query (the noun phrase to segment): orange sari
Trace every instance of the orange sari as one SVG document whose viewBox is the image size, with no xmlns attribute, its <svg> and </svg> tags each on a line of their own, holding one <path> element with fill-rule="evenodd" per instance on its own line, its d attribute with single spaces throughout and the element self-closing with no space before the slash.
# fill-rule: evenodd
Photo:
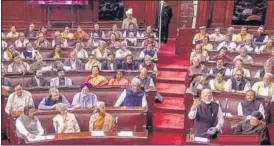
<svg viewBox="0 0 274 146">
<path fill-rule="evenodd" d="M 95 130 L 102 130 L 104 125 L 105 119 L 105 113 L 100 113 L 98 114 L 98 118 L 94 123 L 94 127 L 93 125 L 94 129 Z"/>
</svg>

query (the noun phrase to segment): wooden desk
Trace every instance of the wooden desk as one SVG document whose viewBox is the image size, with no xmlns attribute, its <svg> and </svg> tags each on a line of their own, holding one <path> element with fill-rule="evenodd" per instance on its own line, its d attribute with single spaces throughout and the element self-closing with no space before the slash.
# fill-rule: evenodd
<svg viewBox="0 0 274 146">
<path fill-rule="evenodd" d="M 187 145 L 259 145 L 260 143 L 260 137 L 257 135 L 219 135 L 217 139 L 213 140 L 211 140 L 207 143 L 203 143 L 194 141 L 190 141 L 188 138 L 186 139 Z"/>
<path fill-rule="evenodd" d="M 70 133 L 64 134 L 60 134 L 56 135 L 54 139 L 50 140 L 44 140 L 35 142 L 31 142 L 26 139 L 24 139 L 24 144 L 47 145 L 67 144 L 72 145 L 82 145 L 86 144 L 101 145 L 132 145 L 136 144 L 141 145 L 148 144 L 148 133 L 149 132 L 146 131 L 142 132 L 133 132 L 133 136 L 131 137 L 126 137 L 118 136 L 117 132 L 105 132 L 105 136 L 91 136 L 90 132 Z"/>
</svg>

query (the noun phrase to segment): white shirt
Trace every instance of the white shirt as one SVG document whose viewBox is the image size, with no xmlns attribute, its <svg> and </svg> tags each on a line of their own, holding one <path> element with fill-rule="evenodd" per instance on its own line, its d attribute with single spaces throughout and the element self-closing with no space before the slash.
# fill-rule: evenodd
<svg viewBox="0 0 274 146">
<path fill-rule="evenodd" d="M 85 49 L 81 49 L 78 51 L 77 49 L 73 50 L 75 51 L 78 59 L 87 59 L 88 58 L 88 54 L 86 50 Z"/>
<path fill-rule="evenodd" d="M 225 35 L 221 34 L 218 35 L 214 33 L 209 35 L 209 40 L 212 41 L 216 42 L 220 42 L 224 40 L 224 36 Z"/>
<path fill-rule="evenodd" d="M 126 96 L 126 88 L 121 94 L 115 104 L 114 107 L 118 107 L 121 106 Z M 144 93 L 144 96 L 142 98 L 142 107 L 147 107 L 147 103 L 146 96 Z"/>
<path fill-rule="evenodd" d="M 16 128 L 19 132 L 21 134 L 25 136 L 26 137 L 28 137 L 31 133 L 28 131 L 27 130 L 23 124 L 19 119 L 17 119 L 15 124 Z M 37 119 L 37 123 L 38 131 L 39 131 L 38 135 L 43 135 L 44 134 L 44 130 L 42 126 L 41 125 L 40 121 L 38 120 Z"/>
<path fill-rule="evenodd" d="M 24 39 L 23 42 L 19 39 L 15 41 L 15 47 L 18 48 L 26 47 L 26 45 L 29 41 L 30 40 Z"/>
<path fill-rule="evenodd" d="M 224 41 L 225 42 L 220 43 L 217 48 L 218 52 L 222 47 L 227 47 L 229 51 L 234 51 L 235 50 L 237 46 L 235 42 L 229 42 L 228 44 Z"/>
<path fill-rule="evenodd" d="M 7 72 L 16 72 L 16 71 L 20 72 L 25 71 L 29 71 L 30 70 L 30 66 L 25 62 L 22 62 L 17 70 L 13 70 L 13 67 L 14 63 L 9 64 L 8 67 Z"/>
<path fill-rule="evenodd" d="M 64 41 L 62 45 L 61 43 L 61 47 L 68 47 L 67 39 L 64 39 Z M 53 48 L 56 47 L 55 40 L 52 40 L 52 46 Z"/>
<path fill-rule="evenodd" d="M 236 47 L 236 51 L 238 51 L 239 52 L 242 47 L 244 47 L 246 47 L 248 52 L 254 52 L 259 48 L 255 45 L 250 45 L 252 44 L 249 45 L 245 44 L 242 46 L 242 44 L 239 44 L 237 48 Z M 253 47 L 255 48 L 252 48 Z"/>
<path fill-rule="evenodd" d="M 7 48 L 8 45 L 6 41 L 4 40 L 1 41 L 2 45 L 1 44 L 2 48 L 2 52 L 3 51 Z"/>
<path fill-rule="evenodd" d="M 111 70 L 114 70 L 114 63 L 111 63 L 110 61 L 110 66 Z"/>
<path fill-rule="evenodd" d="M 244 68 L 242 68 L 244 73 L 243 76 L 246 77 L 250 78 L 251 76 L 251 75 L 250 71 Z M 237 69 L 233 68 L 233 70 L 232 68 L 230 74 L 231 76 L 235 75 L 235 73 Z"/>
<path fill-rule="evenodd" d="M 270 96 L 272 95 L 268 95 L 269 91 L 271 87 L 271 84 L 267 86 L 264 86 L 264 83 L 263 81 L 259 81 L 259 82 L 254 83 L 252 87 L 252 91 L 253 89 L 258 95 L 265 96 Z M 258 93 L 257 91 L 260 85 L 262 85 L 263 87 L 262 92 Z"/>
<path fill-rule="evenodd" d="M 225 91 L 230 92 L 231 92 L 232 88 L 232 83 L 231 79 L 232 78 L 228 79 L 226 84 L 225 87 Z M 237 91 L 240 92 L 246 93 L 246 90 L 247 92 L 250 88 L 251 90 L 251 86 L 249 81 L 246 82 L 246 83 L 243 91 Z"/>
<path fill-rule="evenodd" d="M 262 52 L 266 46 L 266 45 L 262 45 L 260 48 L 255 50 L 256 53 L 259 53 Z M 274 52 L 274 51 L 271 51 Z M 273 50 L 274 50 L 274 49 Z"/>
<path fill-rule="evenodd" d="M 127 50 L 123 51 L 122 49 L 118 49 L 120 50 L 117 50 L 115 55 L 117 59 L 118 58 L 124 58 L 128 55 L 132 54 L 130 50 Z"/>
<path fill-rule="evenodd" d="M 216 126 L 215 127 L 220 130 L 221 130 L 221 129 L 223 126 L 224 122 L 223 113 L 221 108 L 219 104 L 219 106 L 217 116 L 218 122 Z M 192 120 L 196 118 L 197 112 L 197 108 L 194 110 L 190 110 L 188 114 L 189 119 L 193 119 Z"/>
<path fill-rule="evenodd" d="M 237 62 L 235 61 L 239 59 L 243 60 L 243 63 L 246 64 L 253 64 L 254 62 L 253 58 L 249 55 L 247 55 L 244 57 L 243 57 L 240 55 L 236 56 L 233 60 L 233 62 Z"/>
<path fill-rule="evenodd" d="M 242 109 L 242 103 L 240 103 L 242 102 L 238 103 L 237 110 L 237 115 L 240 116 L 244 116 Z M 259 113 L 260 111 L 263 116 L 264 118 L 265 116 L 264 112 L 265 114 L 264 108 L 262 104 L 260 104 L 259 109 Z"/>
<path fill-rule="evenodd" d="M 76 66 L 76 61 L 71 61 L 70 59 L 71 65 L 72 70 L 76 70 L 77 69 Z"/>
<path fill-rule="evenodd" d="M 6 104 L 5 111 L 8 115 L 9 114 L 13 111 L 23 111 L 25 106 L 30 105 L 34 106 L 34 104 L 31 93 L 27 91 L 23 90 L 22 92 L 22 96 L 20 97 L 17 96 L 15 92 L 13 92 L 13 93 L 9 95 L 8 100 Z"/>
<path fill-rule="evenodd" d="M 56 132 L 61 133 L 60 129 L 61 129 L 65 128 L 64 129 L 63 133 L 73 133 L 80 132 L 80 130 L 78 122 L 74 114 L 72 113 L 67 113 L 67 117 L 65 121 L 64 119 L 60 114 L 56 115 L 53 119 L 53 124 L 55 131 L 58 131 Z M 58 127 L 57 125 L 58 123 Z"/>
<path fill-rule="evenodd" d="M 52 78 L 50 81 L 50 86 L 60 86 L 59 77 L 55 77 L 57 78 Z M 69 78 L 65 77 L 65 86 L 72 86 L 72 80 Z"/>
</svg>

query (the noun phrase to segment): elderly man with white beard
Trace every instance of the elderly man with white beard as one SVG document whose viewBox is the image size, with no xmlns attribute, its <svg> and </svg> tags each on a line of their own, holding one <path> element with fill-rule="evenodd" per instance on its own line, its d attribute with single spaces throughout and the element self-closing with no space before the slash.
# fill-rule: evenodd
<svg viewBox="0 0 274 146">
<path fill-rule="evenodd" d="M 201 93 L 201 100 L 199 99 L 194 99 L 194 100 L 193 104 L 188 114 L 189 118 L 194 120 L 194 132 L 196 137 L 204 137 L 211 138 L 215 137 L 222 127 L 224 122 L 223 116 L 221 108 L 219 104 L 213 101 L 212 92 L 210 89 L 203 89 Z"/>
</svg>

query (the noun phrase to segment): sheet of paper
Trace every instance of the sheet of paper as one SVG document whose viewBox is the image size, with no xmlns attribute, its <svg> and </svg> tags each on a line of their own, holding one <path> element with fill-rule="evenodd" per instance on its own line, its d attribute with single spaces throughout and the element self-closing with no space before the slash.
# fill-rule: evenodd
<svg viewBox="0 0 274 146">
<path fill-rule="evenodd" d="M 92 131 L 91 134 L 93 136 L 105 136 L 104 132 L 102 131 Z"/>
<path fill-rule="evenodd" d="M 120 136 L 131 137 L 133 136 L 133 132 L 131 131 L 121 131 L 117 133 L 119 137 Z"/>
<path fill-rule="evenodd" d="M 206 143 L 210 141 L 206 138 L 200 137 L 196 137 L 195 136 L 194 141 L 199 142 Z"/>
<path fill-rule="evenodd" d="M 28 141 L 33 142 L 47 140 L 53 139 L 56 137 L 54 135 L 40 136 L 39 135 L 35 137 L 37 138 L 32 139 L 28 137 L 28 139 L 27 137 Z"/>
<path fill-rule="evenodd" d="M 223 113 L 223 116 L 230 117 L 234 116 L 230 113 Z"/>
</svg>

